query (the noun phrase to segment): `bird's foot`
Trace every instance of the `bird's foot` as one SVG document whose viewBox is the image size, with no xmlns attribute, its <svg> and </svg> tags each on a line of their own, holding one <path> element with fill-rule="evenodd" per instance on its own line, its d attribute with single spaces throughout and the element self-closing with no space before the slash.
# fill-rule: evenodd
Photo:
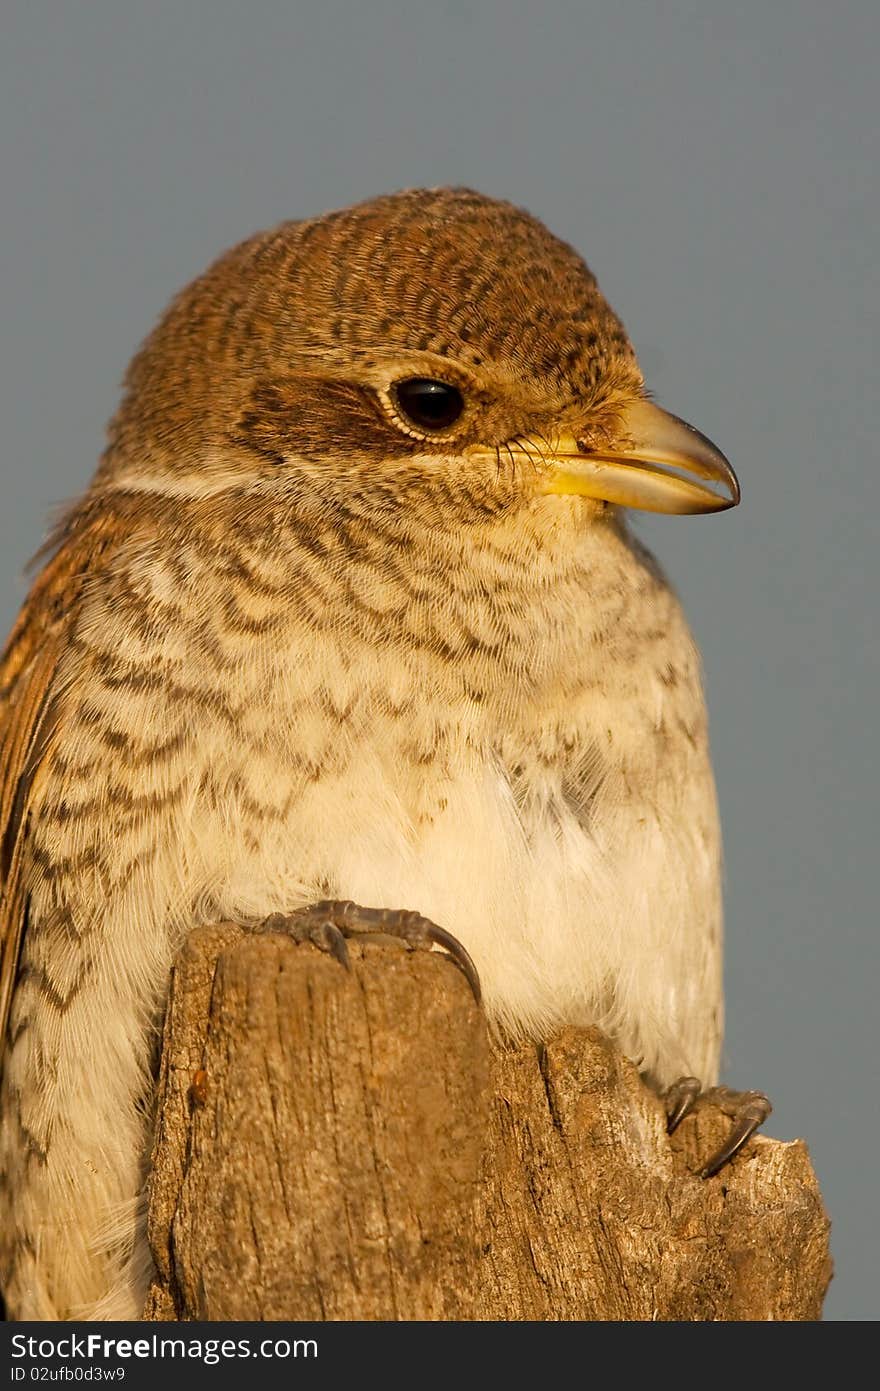
<svg viewBox="0 0 880 1391">
<path fill-rule="evenodd" d="M 737 1091 L 724 1086 L 716 1086 L 703 1091 L 697 1078 L 689 1076 L 680 1078 L 669 1087 L 664 1094 L 667 1110 L 668 1130 L 671 1134 L 693 1109 L 698 1099 L 705 1100 L 722 1110 L 733 1122 L 726 1140 L 709 1158 L 700 1171 L 700 1177 L 706 1179 L 713 1176 L 732 1160 L 771 1113 L 772 1107 L 766 1095 L 759 1091 Z"/>
<path fill-rule="evenodd" d="M 275 913 L 258 925 L 256 931 L 284 933 L 298 942 L 310 942 L 335 957 L 347 969 L 351 969 L 346 939 L 363 935 L 383 935 L 401 940 L 411 950 L 430 950 L 435 944 L 445 949 L 464 973 L 478 1004 L 481 1000 L 481 987 L 478 973 L 470 955 L 458 939 L 441 927 L 414 911 L 367 908 L 348 900 L 325 900 L 297 910 L 290 914 Z"/>
</svg>

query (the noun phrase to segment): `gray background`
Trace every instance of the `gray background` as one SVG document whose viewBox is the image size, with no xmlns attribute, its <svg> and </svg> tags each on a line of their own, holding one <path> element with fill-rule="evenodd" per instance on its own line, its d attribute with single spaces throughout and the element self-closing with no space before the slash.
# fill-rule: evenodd
<svg viewBox="0 0 880 1391">
<path fill-rule="evenodd" d="M 878 671 L 875 617 L 877 400 L 877 74 L 880 46 L 876 1 L 639 3 L 295 2 L 16 3 L 1 24 L 0 621 L 8 627 L 23 593 L 20 571 L 40 540 L 49 507 L 81 490 L 94 464 L 126 361 L 171 294 L 220 250 L 259 227 L 407 185 L 463 183 L 526 205 L 582 251 L 631 332 L 657 398 L 716 439 L 736 464 L 745 490 L 740 511 L 709 519 L 649 519 L 639 525 L 681 589 L 705 657 L 727 856 L 727 1080 L 772 1094 L 772 1134 L 807 1137 L 831 1212 L 837 1272 L 826 1309 L 832 1319 L 877 1317 L 877 1113 L 874 1015 L 877 984 L 876 829 Z"/>
</svg>

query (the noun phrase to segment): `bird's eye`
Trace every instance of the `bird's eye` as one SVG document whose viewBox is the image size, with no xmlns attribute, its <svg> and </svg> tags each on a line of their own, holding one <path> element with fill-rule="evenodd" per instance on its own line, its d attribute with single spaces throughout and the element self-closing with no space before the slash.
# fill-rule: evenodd
<svg viewBox="0 0 880 1391">
<path fill-rule="evenodd" d="M 393 396 L 401 413 L 411 423 L 425 430 L 443 430 L 452 425 L 460 416 L 464 408 L 464 401 L 461 393 L 455 386 L 436 380 L 421 378 L 411 378 L 396 383 L 393 388 Z"/>
</svg>

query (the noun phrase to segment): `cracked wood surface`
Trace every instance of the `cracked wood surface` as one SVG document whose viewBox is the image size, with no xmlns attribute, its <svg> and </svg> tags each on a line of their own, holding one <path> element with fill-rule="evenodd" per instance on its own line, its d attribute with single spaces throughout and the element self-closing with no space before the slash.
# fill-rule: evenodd
<svg viewBox="0 0 880 1391">
<path fill-rule="evenodd" d="M 157 1269 L 144 1317 L 155 1319 L 426 1319 L 779 1320 L 818 1319 L 829 1276 L 828 1223 L 805 1146 L 756 1137 L 730 1167 L 706 1183 L 693 1174 L 730 1122 L 704 1102 L 670 1141 L 662 1106 L 631 1064 L 596 1030 L 566 1030 L 542 1046 L 493 1047 L 464 978 L 449 958 L 377 941 L 351 942 L 352 972 L 312 947 L 223 925 L 195 931 L 177 959 L 165 1032 L 148 1229 Z"/>
</svg>

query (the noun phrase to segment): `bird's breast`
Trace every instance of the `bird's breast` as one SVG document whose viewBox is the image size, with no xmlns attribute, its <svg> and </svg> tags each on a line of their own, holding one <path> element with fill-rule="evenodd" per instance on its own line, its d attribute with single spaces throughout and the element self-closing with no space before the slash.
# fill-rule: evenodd
<svg viewBox="0 0 880 1391">
<path fill-rule="evenodd" d="M 629 646 L 596 648 L 529 695 L 501 689 L 475 699 L 473 681 L 454 699 L 447 673 L 373 652 L 335 664 L 317 642 L 273 712 L 253 713 L 253 739 L 243 730 L 247 757 L 230 757 L 228 742 L 214 751 L 203 823 L 191 821 L 216 887 L 204 900 L 211 915 L 252 918 L 324 897 L 346 897 L 370 906 L 417 909 L 456 934 L 472 953 L 482 976 L 488 1011 L 500 1025 L 539 1036 L 562 1023 L 600 1023 L 661 1075 L 699 1068 L 711 1076 L 717 1042 L 706 1022 L 718 1005 L 718 834 L 703 707 L 691 641 L 683 626 L 649 636 L 647 661 L 640 672 Z"/>
<path fill-rule="evenodd" d="M 184 550 L 185 565 L 133 556 L 125 581 L 152 621 L 130 614 L 118 593 L 92 592 L 82 631 L 91 677 L 71 739 L 127 794 L 133 833 L 123 848 L 111 817 L 94 830 L 121 884 L 132 882 L 180 936 L 195 919 L 258 918 L 332 895 L 378 906 L 419 909 L 461 938 L 476 959 L 491 1016 L 516 1031 L 541 1034 L 561 1023 L 600 1023 L 655 1070 L 713 1074 L 717 1035 L 706 1023 L 718 1012 L 719 874 L 718 832 L 696 653 L 674 596 L 625 540 L 610 533 L 589 553 L 553 557 L 549 547 L 468 554 L 444 571 L 443 600 L 410 603 L 349 607 L 327 571 L 320 603 L 306 610 L 284 576 L 296 575 L 297 554 L 271 554 L 271 575 L 248 552 L 217 576 L 213 550 Z M 142 811 L 144 768 L 165 800 L 161 817 Z"/>
</svg>

